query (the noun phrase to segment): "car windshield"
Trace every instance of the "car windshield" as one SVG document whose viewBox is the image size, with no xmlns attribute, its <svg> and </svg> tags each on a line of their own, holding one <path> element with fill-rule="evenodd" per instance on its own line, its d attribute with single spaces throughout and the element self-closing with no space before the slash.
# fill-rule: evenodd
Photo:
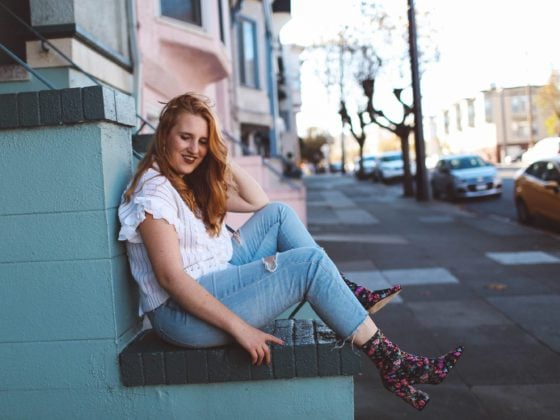
<svg viewBox="0 0 560 420">
<path fill-rule="evenodd" d="M 392 155 L 382 156 L 381 159 L 382 162 L 387 162 L 401 160 L 402 158 L 400 154 L 395 154 L 397 155 Z"/>
<path fill-rule="evenodd" d="M 449 165 L 451 169 L 464 169 L 480 167 L 487 166 L 486 162 L 481 159 L 480 157 L 476 156 L 465 156 L 467 157 L 454 158 L 449 160 Z"/>
</svg>

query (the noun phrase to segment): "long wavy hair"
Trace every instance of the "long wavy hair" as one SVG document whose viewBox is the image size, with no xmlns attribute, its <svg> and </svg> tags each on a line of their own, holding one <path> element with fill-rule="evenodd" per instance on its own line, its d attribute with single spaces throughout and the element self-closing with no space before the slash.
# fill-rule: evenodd
<svg viewBox="0 0 560 420">
<path fill-rule="evenodd" d="M 171 99 L 160 112 L 159 123 L 152 141 L 144 157 L 139 164 L 130 186 L 124 193 L 125 202 L 129 202 L 143 173 L 157 162 L 160 173 L 167 178 L 193 213 L 203 221 L 209 234 L 215 237 L 219 234 L 226 214 L 227 180 L 231 175 L 226 162 L 227 156 L 227 148 L 222 140 L 216 118 L 211 110 L 208 98 L 194 93 L 187 93 Z M 202 117 L 208 123 L 208 153 L 198 167 L 190 174 L 182 176 L 171 167 L 167 146 L 169 134 L 183 112 Z"/>
</svg>

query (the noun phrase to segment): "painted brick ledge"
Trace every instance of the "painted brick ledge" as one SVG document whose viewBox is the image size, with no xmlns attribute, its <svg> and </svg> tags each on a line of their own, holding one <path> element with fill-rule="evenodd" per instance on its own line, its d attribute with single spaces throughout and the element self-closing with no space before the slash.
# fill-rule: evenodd
<svg viewBox="0 0 560 420">
<path fill-rule="evenodd" d="M 89 86 L 91 87 L 75 88 L 6 94 L 0 94 L 0 129 L 7 129 L 57 125 L 99 121 L 109 121 L 132 127 L 136 125 L 136 115 L 134 99 L 130 96 L 104 86 Z"/>
<path fill-rule="evenodd" d="M 188 349 L 171 345 L 160 340 L 152 330 L 145 330 L 130 343 L 119 356 L 120 371 L 123 385 L 130 387 L 135 386 L 210 383 L 240 381 L 283 379 L 299 377 L 349 376 L 359 373 L 361 369 L 361 361 L 359 352 L 348 344 L 340 348 L 335 347 L 336 339 L 334 332 L 321 322 L 306 320 L 287 320 L 276 320 L 275 324 L 264 329 L 284 340 L 285 346 L 272 345 L 272 362 L 270 366 L 253 366 L 246 351 L 236 345 L 203 349 Z"/>
</svg>

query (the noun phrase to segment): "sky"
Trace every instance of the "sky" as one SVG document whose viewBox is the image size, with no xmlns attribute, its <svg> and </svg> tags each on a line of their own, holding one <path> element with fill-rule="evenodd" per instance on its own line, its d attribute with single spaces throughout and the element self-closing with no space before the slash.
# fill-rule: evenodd
<svg viewBox="0 0 560 420">
<path fill-rule="evenodd" d="M 425 115 L 434 114 L 459 99 L 471 96 L 492 86 L 503 87 L 531 84 L 546 84 L 552 69 L 560 69 L 560 50 L 557 43 L 560 32 L 560 0 L 471 0 L 467 1 L 447 0 L 416 0 L 416 9 L 431 9 L 430 23 L 437 32 L 435 39 L 441 55 L 439 62 L 431 64 L 426 70 L 422 78 L 423 111 Z M 356 19 L 356 8 L 341 6 L 341 0 L 292 0 L 292 20 L 282 29 L 281 36 L 282 42 L 308 45 L 319 37 L 327 38 L 335 36 L 342 22 Z M 300 135 L 305 133 L 307 126 L 321 126 L 334 133 L 340 132 L 337 110 L 338 98 L 325 92 L 313 63 L 309 61 L 302 65 L 302 112 L 297 116 Z M 407 0 L 387 0 L 382 3 L 390 13 L 406 13 Z M 386 89 L 395 87 L 389 82 Z"/>
</svg>

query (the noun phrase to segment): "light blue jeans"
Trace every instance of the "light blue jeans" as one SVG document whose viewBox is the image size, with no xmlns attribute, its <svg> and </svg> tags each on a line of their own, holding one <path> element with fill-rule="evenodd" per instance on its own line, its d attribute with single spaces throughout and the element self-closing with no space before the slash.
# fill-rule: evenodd
<svg viewBox="0 0 560 420">
<path fill-rule="evenodd" d="M 198 282 L 227 307 L 252 326 L 261 328 L 270 323 L 293 305 L 306 299 L 321 319 L 341 337 L 349 338 L 363 322 L 368 315 L 343 281 L 334 263 L 315 242 L 295 212 L 289 207 L 281 203 L 270 203 L 251 217 L 239 230 L 239 239 L 232 238 L 233 250 L 232 267 L 200 277 Z M 207 347 L 221 345 L 232 342 L 233 338 L 223 331 L 186 312 L 171 299 L 148 314 L 153 327 L 162 339 L 177 345 L 191 347 Z"/>
</svg>

